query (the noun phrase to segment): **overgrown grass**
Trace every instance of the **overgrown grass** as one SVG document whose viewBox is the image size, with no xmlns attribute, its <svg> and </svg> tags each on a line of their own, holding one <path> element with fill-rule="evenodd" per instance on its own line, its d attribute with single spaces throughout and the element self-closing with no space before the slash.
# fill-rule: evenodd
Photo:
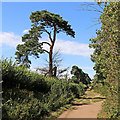
<svg viewBox="0 0 120 120">
<path fill-rule="evenodd" d="M 82 103 L 83 105 L 87 105 L 90 104 L 90 99 L 85 99 Z"/>
<path fill-rule="evenodd" d="M 103 101 L 103 99 L 92 99 L 92 102 L 98 102 Z"/>
</svg>

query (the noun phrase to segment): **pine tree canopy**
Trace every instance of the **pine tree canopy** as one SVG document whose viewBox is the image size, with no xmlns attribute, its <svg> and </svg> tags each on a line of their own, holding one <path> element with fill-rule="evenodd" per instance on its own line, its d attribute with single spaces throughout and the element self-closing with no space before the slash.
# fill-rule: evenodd
<svg viewBox="0 0 120 120">
<path fill-rule="evenodd" d="M 31 61 L 30 61 L 28 56 L 32 56 L 32 55 L 36 57 L 38 59 L 40 54 L 45 52 L 49 54 L 51 52 L 44 49 L 43 48 L 43 44 L 46 44 L 50 46 L 53 51 L 54 44 L 56 39 L 56 35 L 60 32 L 63 32 L 70 36 L 74 38 L 75 37 L 75 33 L 71 27 L 71 25 L 67 23 L 69 22 L 64 20 L 63 19 L 60 15 L 49 12 L 45 10 L 43 10 L 41 11 L 32 12 L 31 16 L 30 14 L 30 19 L 32 24 L 30 29 L 28 33 L 23 36 L 22 37 L 22 42 L 24 42 L 23 44 L 19 44 L 17 47 L 17 52 L 15 54 L 17 55 L 16 60 L 17 60 L 19 64 L 24 64 L 28 66 L 26 67 L 30 67 Z M 41 38 L 43 33 L 46 33 L 48 35 L 50 42 L 41 42 L 40 39 Z"/>
</svg>

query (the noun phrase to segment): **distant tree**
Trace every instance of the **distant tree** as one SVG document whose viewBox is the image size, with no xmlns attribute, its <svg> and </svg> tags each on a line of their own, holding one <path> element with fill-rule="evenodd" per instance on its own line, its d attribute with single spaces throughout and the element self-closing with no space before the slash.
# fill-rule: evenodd
<svg viewBox="0 0 120 120">
<path fill-rule="evenodd" d="M 71 27 L 72 26 L 68 24 L 68 21 L 63 20 L 63 19 L 60 15 L 48 12 L 49 11 L 43 10 L 41 11 L 37 11 L 32 13 L 30 17 L 30 19 L 32 23 L 32 28 L 30 29 L 28 34 L 25 34 L 22 38 L 22 42 L 24 42 L 24 44 L 18 45 L 17 48 L 18 51 L 15 54 L 17 55 L 16 60 L 20 63 L 25 64 L 29 67 L 31 63 L 31 62 L 28 58 L 28 56 L 34 55 L 35 57 L 39 58 L 39 54 L 42 53 L 48 53 L 49 57 L 49 76 L 52 77 L 53 75 L 53 50 L 56 39 L 57 34 L 61 32 L 63 32 L 70 36 L 74 38 L 75 37 L 75 33 Z M 50 42 L 40 42 L 39 39 L 43 33 L 46 33 L 49 37 Z M 49 51 L 45 49 L 42 48 L 43 44 L 47 44 L 49 47 Z"/>
<path fill-rule="evenodd" d="M 86 85 L 90 84 L 91 79 L 90 78 L 87 73 L 84 73 L 81 68 L 76 67 L 78 66 L 73 66 L 71 72 L 72 75 L 73 73 L 72 80 L 72 81 L 79 84 L 79 82 L 81 82 Z"/>
</svg>

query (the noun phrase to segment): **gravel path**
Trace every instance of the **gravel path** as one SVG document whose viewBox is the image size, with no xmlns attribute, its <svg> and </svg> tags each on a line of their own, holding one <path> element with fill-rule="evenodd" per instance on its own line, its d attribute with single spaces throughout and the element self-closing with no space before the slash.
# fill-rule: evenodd
<svg viewBox="0 0 120 120">
<path fill-rule="evenodd" d="M 83 98 L 83 101 L 77 102 L 77 103 L 72 106 L 71 107 L 71 108 L 66 111 L 62 112 L 64 113 L 62 114 L 57 118 L 97 118 L 97 115 L 101 109 L 102 102 L 104 101 L 102 98 L 102 101 L 96 102 L 92 102 L 93 99 L 96 99 L 96 97 L 100 97 L 99 95 L 90 91 L 86 91 L 86 95 L 87 94 L 85 98 Z M 85 99 L 90 100 L 90 104 L 83 104 L 81 103 L 85 100 L 87 100 Z M 90 96 L 92 93 L 92 99 Z"/>
</svg>

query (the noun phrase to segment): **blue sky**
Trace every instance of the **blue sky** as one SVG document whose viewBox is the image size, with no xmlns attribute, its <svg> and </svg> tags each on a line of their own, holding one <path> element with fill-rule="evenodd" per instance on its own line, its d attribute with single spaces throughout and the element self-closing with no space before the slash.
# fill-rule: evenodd
<svg viewBox="0 0 120 120">
<path fill-rule="evenodd" d="M 14 56 L 14 54 L 16 50 L 16 45 L 20 43 L 21 43 L 21 36 L 25 34 L 30 28 L 31 26 L 31 22 L 29 18 L 31 12 L 39 11 L 43 10 L 47 10 L 54 13 L 59 14 L 63 17 L 63 19 L 67 20 L 72 27 L 75 32 L 75 38 L 70 37 L 65 34 L 66 33 L 61 33 L 57 35 L 57 41 L 55 45 L 55 50 L 60 49 L 61 51 L 61 55 L 63 59 L 62 66 L 63 68 L 68 66 L 69 67 L 76 65 L 83 69 L 83 71 L 88 73 L 92 79 L 95 73 L 96 72 L 92 69 L 94 65 L 91 61 L 90 58 L 90 54 L 92 54 L 93 50 L 88 49 L 89 39 L 95 37 L 96 37 L 96 29 L 100 29 L 100 25 L 97 25 L 93 27 L 89 28 L 91 26 L 95 24 L 96 19 L 92 19 L 94 18 L 98 18 L 99 14 L 95 12 L 91 11 L 80 11 L 80 4 L 83 2 L 2 2 L 2 32 L 0 33 L 0 37 L 2 34 L 2 42 L 0 39 L 0 43 L 2 46 L 2 56 L 7 57 L 12 57 L 14 61 L 15 54 Z M 42 56 L 38 59 L 31 58 L 32 62 L 32 68 L 41 67 L 42 67 L 44 63 L 44 62 L 43 58 L 47 55 L 39 55 Z M 47 35 L 43 35 L 42 41 L 47 41 Z"/>
</svg>

